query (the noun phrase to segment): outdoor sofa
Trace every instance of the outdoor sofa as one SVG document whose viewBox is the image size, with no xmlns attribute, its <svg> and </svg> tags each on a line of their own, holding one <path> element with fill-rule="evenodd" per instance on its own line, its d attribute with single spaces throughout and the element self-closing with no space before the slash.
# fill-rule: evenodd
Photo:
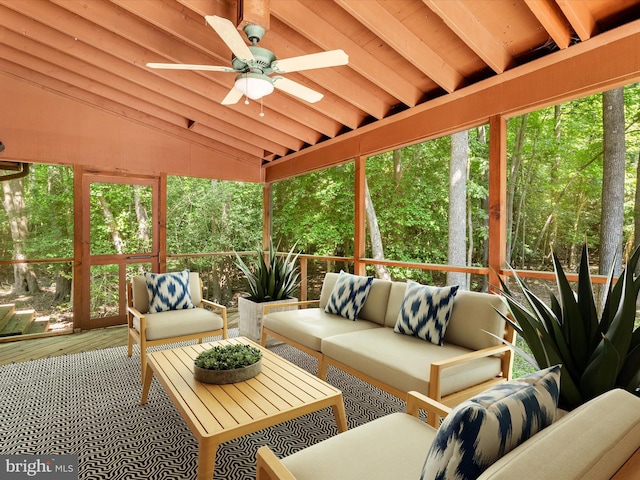
<svg viewBox="0 0 640 480">
<path fill-rule="evenodd" d="M 265 307 L 261 340 L 261 344 L 265 345 L 268 337 L 274 337 L 318 358 L 318 376 L 324 379 L 330 365 L 362 379 L 404 400 L 410 391 L 417 391 L 448 405 L 453 405 L 510 378 L 512 367 L 512 351 L 499 339 L 514 340 L 514 331 L 499 313 L 508 314 L 508 308 L 501 296 L 491 294 L 458 290 L 452 298 L 442 346 L 409 333 L 394 332 L 401 309 L 408 307 L 407 286 L 411 286 L 412 291 L 424 287 L 414 283 L 369 279 L 370 287 L 363 304 L 354 318 L 352 310 L 347 312 L 354 320 L 326 311 L 328 304 L 333 305 L 341 285 L 349 282 L 362 283 L 368 278 L 343 273 L 326 273 L 319 300 L 276 305 L 275 308 L 295 305 L 303 308 L 293 310 L 270 312 L 270 306 Z"/>
<path fill-rule="evenodd" d="M 491 390 L 498 390 L 498 396 L 484 393 L 475 404 L 473 400 L 464 401 L 453 410 L 417 392 L 410 392 L 405 413 L 393 413 L 332 437 L 280 459 L 266 446 L 259 448 L 257 459 L 257 480 L 264 480 L 406 480 L 430 480 L 434 478 L 493 480 L 511 480 L 516 479 L 539 480 L 559 479 L 566 480 L 630 480 L 640 478 L 640 398 L 626 391 L 618 389 L 607 392 L 562 416 L 552 408 L 537 410 L 532 407 L 527 394 L 522 394 L 532 386 L 505 394 L 499 390 L 508 384 L 504 383 Z M 440 415 L 449 415 L 438 429 L 435 425 Z M 511 420 L 505 427 L 504 411 L 512 412 Z M 419 410 L 427 411 L 428 425 L 418 414 Z M 512 404 L 513 397 L 522 400 L 519 407 Z M 476 418 L 484 419 L 478 428 Z"/>
</svg>

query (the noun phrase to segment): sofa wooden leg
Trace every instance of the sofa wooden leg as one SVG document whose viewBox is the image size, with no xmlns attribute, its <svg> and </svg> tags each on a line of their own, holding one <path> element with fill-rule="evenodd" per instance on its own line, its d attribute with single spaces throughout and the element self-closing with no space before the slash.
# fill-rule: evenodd
<svg viewBox="0 0 640 480">
<path fill-rule="evenodd" d="M 325 380 L 327 375 L 328 369 L 328 363 L 324 360 L 324 356 L 323 356 L 318 359 L 318 373 L 317 375 L 320 379 Z"/>
</svg>

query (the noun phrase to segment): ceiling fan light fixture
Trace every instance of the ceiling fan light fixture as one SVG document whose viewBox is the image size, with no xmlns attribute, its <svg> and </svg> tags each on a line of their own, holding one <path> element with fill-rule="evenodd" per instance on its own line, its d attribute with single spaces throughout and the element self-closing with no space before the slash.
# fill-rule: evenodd
<svg viewBox="0 0 640 480">
<path fill-rule="evenodd" d="M 274 89 L 273 83 L 263 74 L 246 73 L 238 76 L 235 81 L 235 88 L 241 92 L 247 97 L 253 100 L 257 100 L 272 93 Z"/>
</svg>

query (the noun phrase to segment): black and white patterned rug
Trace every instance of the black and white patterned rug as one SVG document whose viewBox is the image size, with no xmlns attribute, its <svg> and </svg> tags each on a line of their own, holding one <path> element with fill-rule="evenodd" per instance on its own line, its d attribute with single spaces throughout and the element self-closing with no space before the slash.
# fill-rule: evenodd
<svg viewBox="0 0 640 480">
<path fill-rule="evenodd" d="M 0 366 L 0 455 L 53 455 L 66 454 L 79 456 L 79 478 L 83 480 L 106 479 L 196 479 L 197 442 L 159 383 L 154 378 L 147 405 L 140 405 L 139 356 L 127 357 L 125 346 L 96 351 Z M 267 444 L 280 458 L 338 433 L 331 409 L 328 408 L 222 444 L 216 455 L 215 479 L 255 479 L 255 463 L 257 448 Z M 391 412 L 405 410 L 403 402 L 343 372 L 330 368 L 327 381 L 343 390 L 349 429 Z M 278 354 L 315 374 L 316 368 L 315 359 L 287 345 L 278 345 L 270 348 Z"/>
</svg>

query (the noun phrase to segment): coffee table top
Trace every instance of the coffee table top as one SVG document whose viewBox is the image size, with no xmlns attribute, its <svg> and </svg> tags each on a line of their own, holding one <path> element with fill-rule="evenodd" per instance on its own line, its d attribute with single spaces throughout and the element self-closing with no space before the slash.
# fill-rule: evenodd
<svg viewBox="0 0 640 480">
<path fill-rule="evenodd" d="M 220 443 L 290 419 L 293 411 L 299 416 L 336 404 L 336 397 L 341 397 L 341 391 L 308 372 L 244 337 L 239 337 L 202 344 L 197 344 L 175 349 L 152 352 L 148 356 L 149 365 L 195 435 L 202 438 L 216 436 Z M 205 384 L 195 380 L 193 374 L 193 361 L 199 353 L 214 346 L 237 343 L 249 344 L 262 350 L 262 372 L 255 377 L 246 381 L 224 385 Z M 143 393 L 143 404 L 147 400 Z"/>
</svg>

